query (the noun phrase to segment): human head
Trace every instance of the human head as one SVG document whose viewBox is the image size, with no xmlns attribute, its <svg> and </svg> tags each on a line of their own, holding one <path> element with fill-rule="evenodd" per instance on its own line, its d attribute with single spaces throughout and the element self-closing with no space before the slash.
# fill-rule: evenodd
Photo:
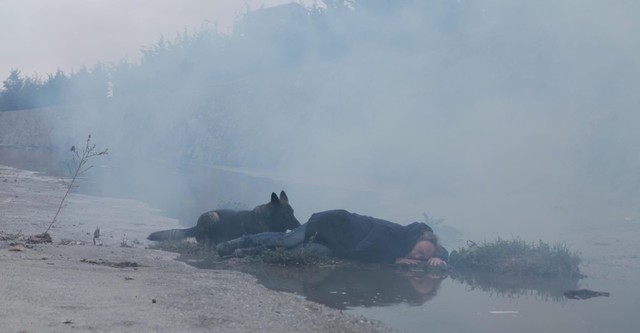
<svg viewBox="0 0 640 333">
<path fill-rule="evenodd" d="M 407 258 L 412 259 L 423 261 L 427 261 L 428 259 L 437 255 L 438 249 L 438 238 L 433 232 L 425 231 L 416 241 L 409 253 L 408 252 Z"/>
</svg>

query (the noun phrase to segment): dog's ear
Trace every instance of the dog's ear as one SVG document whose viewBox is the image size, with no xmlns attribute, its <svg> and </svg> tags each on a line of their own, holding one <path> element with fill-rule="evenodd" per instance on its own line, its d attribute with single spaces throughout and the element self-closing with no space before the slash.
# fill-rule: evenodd
<svg viewBox="0 0 640 333">
<path fill-rule="evenodd" d="M 288 202 L 288 198 L 285 192 L 283 191 L 281 191 L 280 194 L 280 202 L 284 204 L 287 204 Z"/>
<path fill-rule="evenodd" d="M 281 205 L 280 199 L 278 197 L 274 192 L 272 192 L 271 199 L 271 204 L 275 206 L 277 206 Z"/>
</svg>

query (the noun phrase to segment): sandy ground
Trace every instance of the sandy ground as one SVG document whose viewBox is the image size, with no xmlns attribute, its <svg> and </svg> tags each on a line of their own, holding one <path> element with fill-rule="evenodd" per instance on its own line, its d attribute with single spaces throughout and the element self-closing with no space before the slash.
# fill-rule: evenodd
<svg viewBox="0 0 640 333">
<path fill-rule="evenodd" d="M 0 320 L 3 332 L 182 332 L 186 331 L 245 332 L 390 332 L 395 331 L 378 322 L 344 313 L 306 300 L 296 295 L 276 292 L 259 285 L 253 277 L 239 272 L 214 270 L 199 270 L 175 260 L 176 254 L 145 248 L 151 243 L 145 239 L 149 232 L 178 226 L 177 221 L 162 216 L 141 202 L 73 194 L 69 198 L 50 234 L 54 243 L 46 244 L 26 244 L 25 238 L 44 232 L 56 211 L 65 190 L 64 184 L 59 179 L 43 176 L 27 171 L 0 166 L 0 296 Z M 101 234 L 98 244 L 93 245 L 93 231 L 100 226 Z"/>
</svg>

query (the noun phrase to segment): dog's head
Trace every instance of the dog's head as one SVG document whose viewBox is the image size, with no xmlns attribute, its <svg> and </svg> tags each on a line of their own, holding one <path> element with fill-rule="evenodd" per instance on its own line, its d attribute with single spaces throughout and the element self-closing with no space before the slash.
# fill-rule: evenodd
<svg viewBox="0 0 640 333">
<path fill-rule="evenodd" d="M 288 198 L 285 192 L 281 191 L 279 198 L 275 193 L 272 193 L 270 202 L 267 204 L 269 213 L 268 214 L 267 223 L 271 231 L 275 231 L 282 232 L 296 228 L 301 225 L 294 215 L 294 211 L 289 203 Z"/>
</svg>

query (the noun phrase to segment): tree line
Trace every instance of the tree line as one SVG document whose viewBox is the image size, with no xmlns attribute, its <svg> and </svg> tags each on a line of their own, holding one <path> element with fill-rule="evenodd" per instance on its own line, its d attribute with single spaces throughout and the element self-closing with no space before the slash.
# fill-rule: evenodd
<svg viewBox="0 0 640 333">
<path fill-rule="evenodd" d="M 180 83 L 188 83 L 191 88 L 194 81 L 205 86 L 207 81 L 229 79 L 271 64 L 275 53 L 280 53 L 280 65 L 295 61 L 313 20 L 308 14 L 319 14 L 320 10 L 305 8 L 296 4 L 292 4 L 245 14 L 242 20 L 236 23 L 236 31 L 233 36 L 226 36 L 206 27 L 196 31 L 178 33 L 174 40 L 161 39 L 156 43 L 141 49 L 142 56 L 139 62 L 123 60 L 116 64 L 99 63 L 91 68 L 83 67 L 78 71 L 69 74 L 59 70 L 52 74 L 26 76 L 18 69 L 13 69 L 0 88 L 0 111 L 28 109 L 84 101 L 98 101 L 113 97 L 123 98 L 132 97 L 140 98 L 153 91 L 155 95 L 180 91 Z M 254 49 L 263 49 L 256 53 Z"/>
<path fill-rule="evenodd" d="M 120 98 L 132 97 L 139 98 L 152 91 L 156 94 L 174 94 L 187 81 L 191 90 L 195 84 L 206 87 L 221 81 L 230 81 L 249 75 L 299 66 L 306 66 L 310 63 L 335 60 L 360 44 L 398 36 L 379 33 L 379 26 L 394 24 L 393 32 L 402 33 L 403 24 L 391 22 L 394 13 L 408 7 L 427 9 L 421 2 L 411 1 L 390 2 L 381 0 L 363 1 L 347 1 L 323 0 L 321 6 L 307 8 L 295 3 L 248 12 L 236 22 L 233 35 L 224 35 L 207 27 L 192 32 L 186 31 L 179 33 L 172 41 L 163 37 L 156 43 L 141 49 L 142 57 L 137 63 L 123 60 L 115 64 L 98 63 L 91 68 L 82 67 L 79 71 L 68 74 L 60 70 L 52 74 L 27 76 L 18 69 L 13 69 L 0 88 L 0 111 L 27 109 L 88 100 L 97 101 L 111 97 Z M 358 23 L 360 17 L 374 17 L 365 24 Z M 335 27 L 345 28 L 339 31 Z"/>
<path fill-rule="evenodd" d="M 26 76 L 18 69 L 13 69 L 8 76 L 2 83 L 2 88 L 0 92 L 0 111 L 28 109 L 56 105 L 79 100 L 98 100 L 107 98 L 109 90 L 108 72 L 105 66 L 97 63 L 91 70 L 84 67 L 79 71 L 69 74 L 59 70 L 53 74 L 49 74 L 44 78 L 38 75 Z"/>
</svg>

